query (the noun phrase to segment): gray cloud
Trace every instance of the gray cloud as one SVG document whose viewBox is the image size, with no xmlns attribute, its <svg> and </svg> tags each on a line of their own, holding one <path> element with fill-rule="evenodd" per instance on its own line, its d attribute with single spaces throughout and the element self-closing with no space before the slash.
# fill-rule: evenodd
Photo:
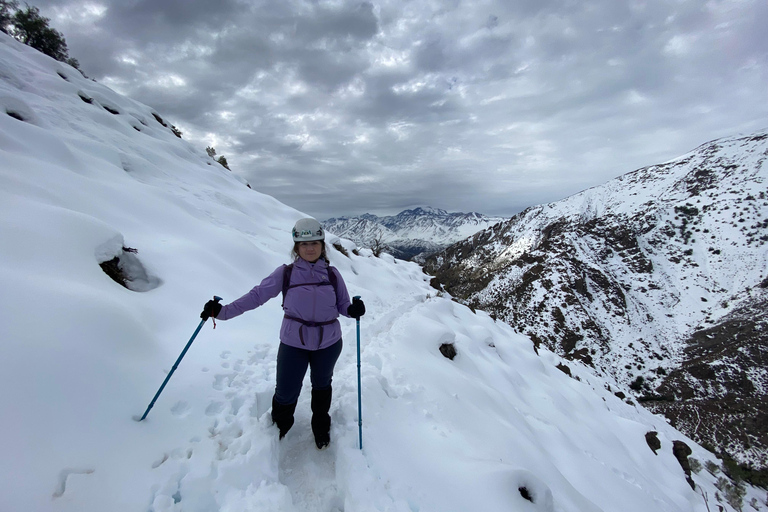
<svg viewBox="0 0 768 512">
<path fill-rule="evenodd" d="M 555 0 L 439 2 L 401 0 L 318 2 L 298 0 L 139 0 L 42 0 L 35 3 L 66 37 L 71 51 L 88 75 L 154 108 L 183 131 L 186 139 L 203 147 L 213 144 L 254 187 L 319 218 L 360 212 L 395 213 L 402 208 L 425 204 L 446 209 L 510 215 L 530 205 L 553 201 L 634 169 L 676 157 L 713 138 L 766 127 L 768 38 L 761 24 L 768 16 L 768 7 L 763 0 L 696 2 L 598 0 L 578 3 Z"/>
</svg>

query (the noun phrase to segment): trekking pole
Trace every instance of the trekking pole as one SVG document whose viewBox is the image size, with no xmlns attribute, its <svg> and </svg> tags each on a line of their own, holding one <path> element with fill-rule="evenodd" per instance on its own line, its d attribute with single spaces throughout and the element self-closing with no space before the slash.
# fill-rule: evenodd
<svg viewBox="0 0 768 512">
<path fill-rule="evenodd" d="M 143 421 L 147 416 L 150 411 L 169 380 L 194 340 L 207 320 L 205 317 L 200 323 L 178 358 L 167 376 L 160 387 L 146 410 L 143 415 L 138 421 Z M 214 301 L 218 303 L 222 300 L 222 297 L 214 296 Z"/>
<path fill-rule="evenodd" d="M 358 413 L 359 435 L 359 445 L 361 451 L 362 449 L 362 412 L 361 389 L 361 368 L 360 333 L 360 319 L 359 316 L 356 320 L 357 336 L 357 366 L 358 388 Z M 360 296 L 356 296 L 352 299 L 360 299 Z"/>
</svg>

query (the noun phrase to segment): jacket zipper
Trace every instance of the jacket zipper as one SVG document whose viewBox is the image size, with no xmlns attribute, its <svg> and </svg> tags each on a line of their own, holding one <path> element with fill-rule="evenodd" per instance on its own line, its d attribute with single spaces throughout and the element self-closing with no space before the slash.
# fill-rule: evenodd
<svg viewBox="0 0 768 512">
<path fill-rule="evenodd" d="M 313 297 L 312 306 L 313 304 L 312 313 L 312 317 L 313 319 L 317 318 L 316 312 L 317 294 L 319 286 L 313 286 Z M 315 268 L 313 264 L 311 272 L 311 277 L 313 281 L 317 279 L 315 272 Z M 317 347 L 315 348 L 319 349 L 320 341 L 321 341 L 318 337 Z"/>
</svg>

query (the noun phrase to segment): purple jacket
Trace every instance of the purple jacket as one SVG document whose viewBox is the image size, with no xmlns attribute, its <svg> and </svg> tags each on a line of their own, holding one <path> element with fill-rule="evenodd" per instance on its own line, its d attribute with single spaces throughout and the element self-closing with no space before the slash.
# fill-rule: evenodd
<svg viewBox="0 0 768 512">
<path fill-rule="evenodd" d="M 341 339 L 341 328 L 338 319 L 339 314 L 346 316 L 350 301 L 346 286 L 339 272 L 334 268 L 337 279 L 336 294 L 332 285 L 319 286 L 315 285 L 299 286 L 290 289 L 285 295 L 283 308 L 285 313 L 280 332 L 281 342 L 294 347 L 315 350 L 325 348 L 332 345 Z M 260 306 L 282 293 L 283 277 L 286 265 L 282 265 L 249 292 L 233 302 L 224 306 L 216 318 L 222 320 L 228 320 Z M 328 264 L 322 259 L 312 264 L 300 258 L 294 262 L 290 285 L 300 285 L 306 283 L 329 282 L 328 274 L 329 270 Z M 330 322 L 324 325 L 310 325 Z"/>
</svg>

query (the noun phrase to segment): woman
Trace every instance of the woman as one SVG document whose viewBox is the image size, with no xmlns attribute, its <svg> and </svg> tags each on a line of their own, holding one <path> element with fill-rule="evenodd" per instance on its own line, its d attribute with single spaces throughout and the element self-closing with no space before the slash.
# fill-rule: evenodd
<svg viewBox="0 0 768 512">
<path fill-rule="evenodd" d="M 294 245 L 291 255 L 295 261 L 290 265 L 282 265 L 248 293 L 231 303 L 223 306 L 214 301 L 207 301 L 200 317 L 227 320 L 260 306 L 282 292 L 284 316 L 280 332 L 280 346 L 278 351 L 276 387 L 272 402 L 272 420 L 278 427 L 281 440 L 294 424 L 294 413 L 308 365 L 312 387 L 311 407 L 312 411 L 312 429 L 318 449 L 322 449 L 329 445 L 331 419 L 329 414 L 332 392 L 331 384 L 334 367 L 342 349 L 341 328 L 338 319 L 339 314 L 358 319 L 365 314 L 365 306 L 359 298 L 351 303 L 346 286 L 338 270 L 330 266 L 326 253 L 323 228 L 316 219 L 306 218 L 298 221 L 292 230 Z"/>
</svg>

